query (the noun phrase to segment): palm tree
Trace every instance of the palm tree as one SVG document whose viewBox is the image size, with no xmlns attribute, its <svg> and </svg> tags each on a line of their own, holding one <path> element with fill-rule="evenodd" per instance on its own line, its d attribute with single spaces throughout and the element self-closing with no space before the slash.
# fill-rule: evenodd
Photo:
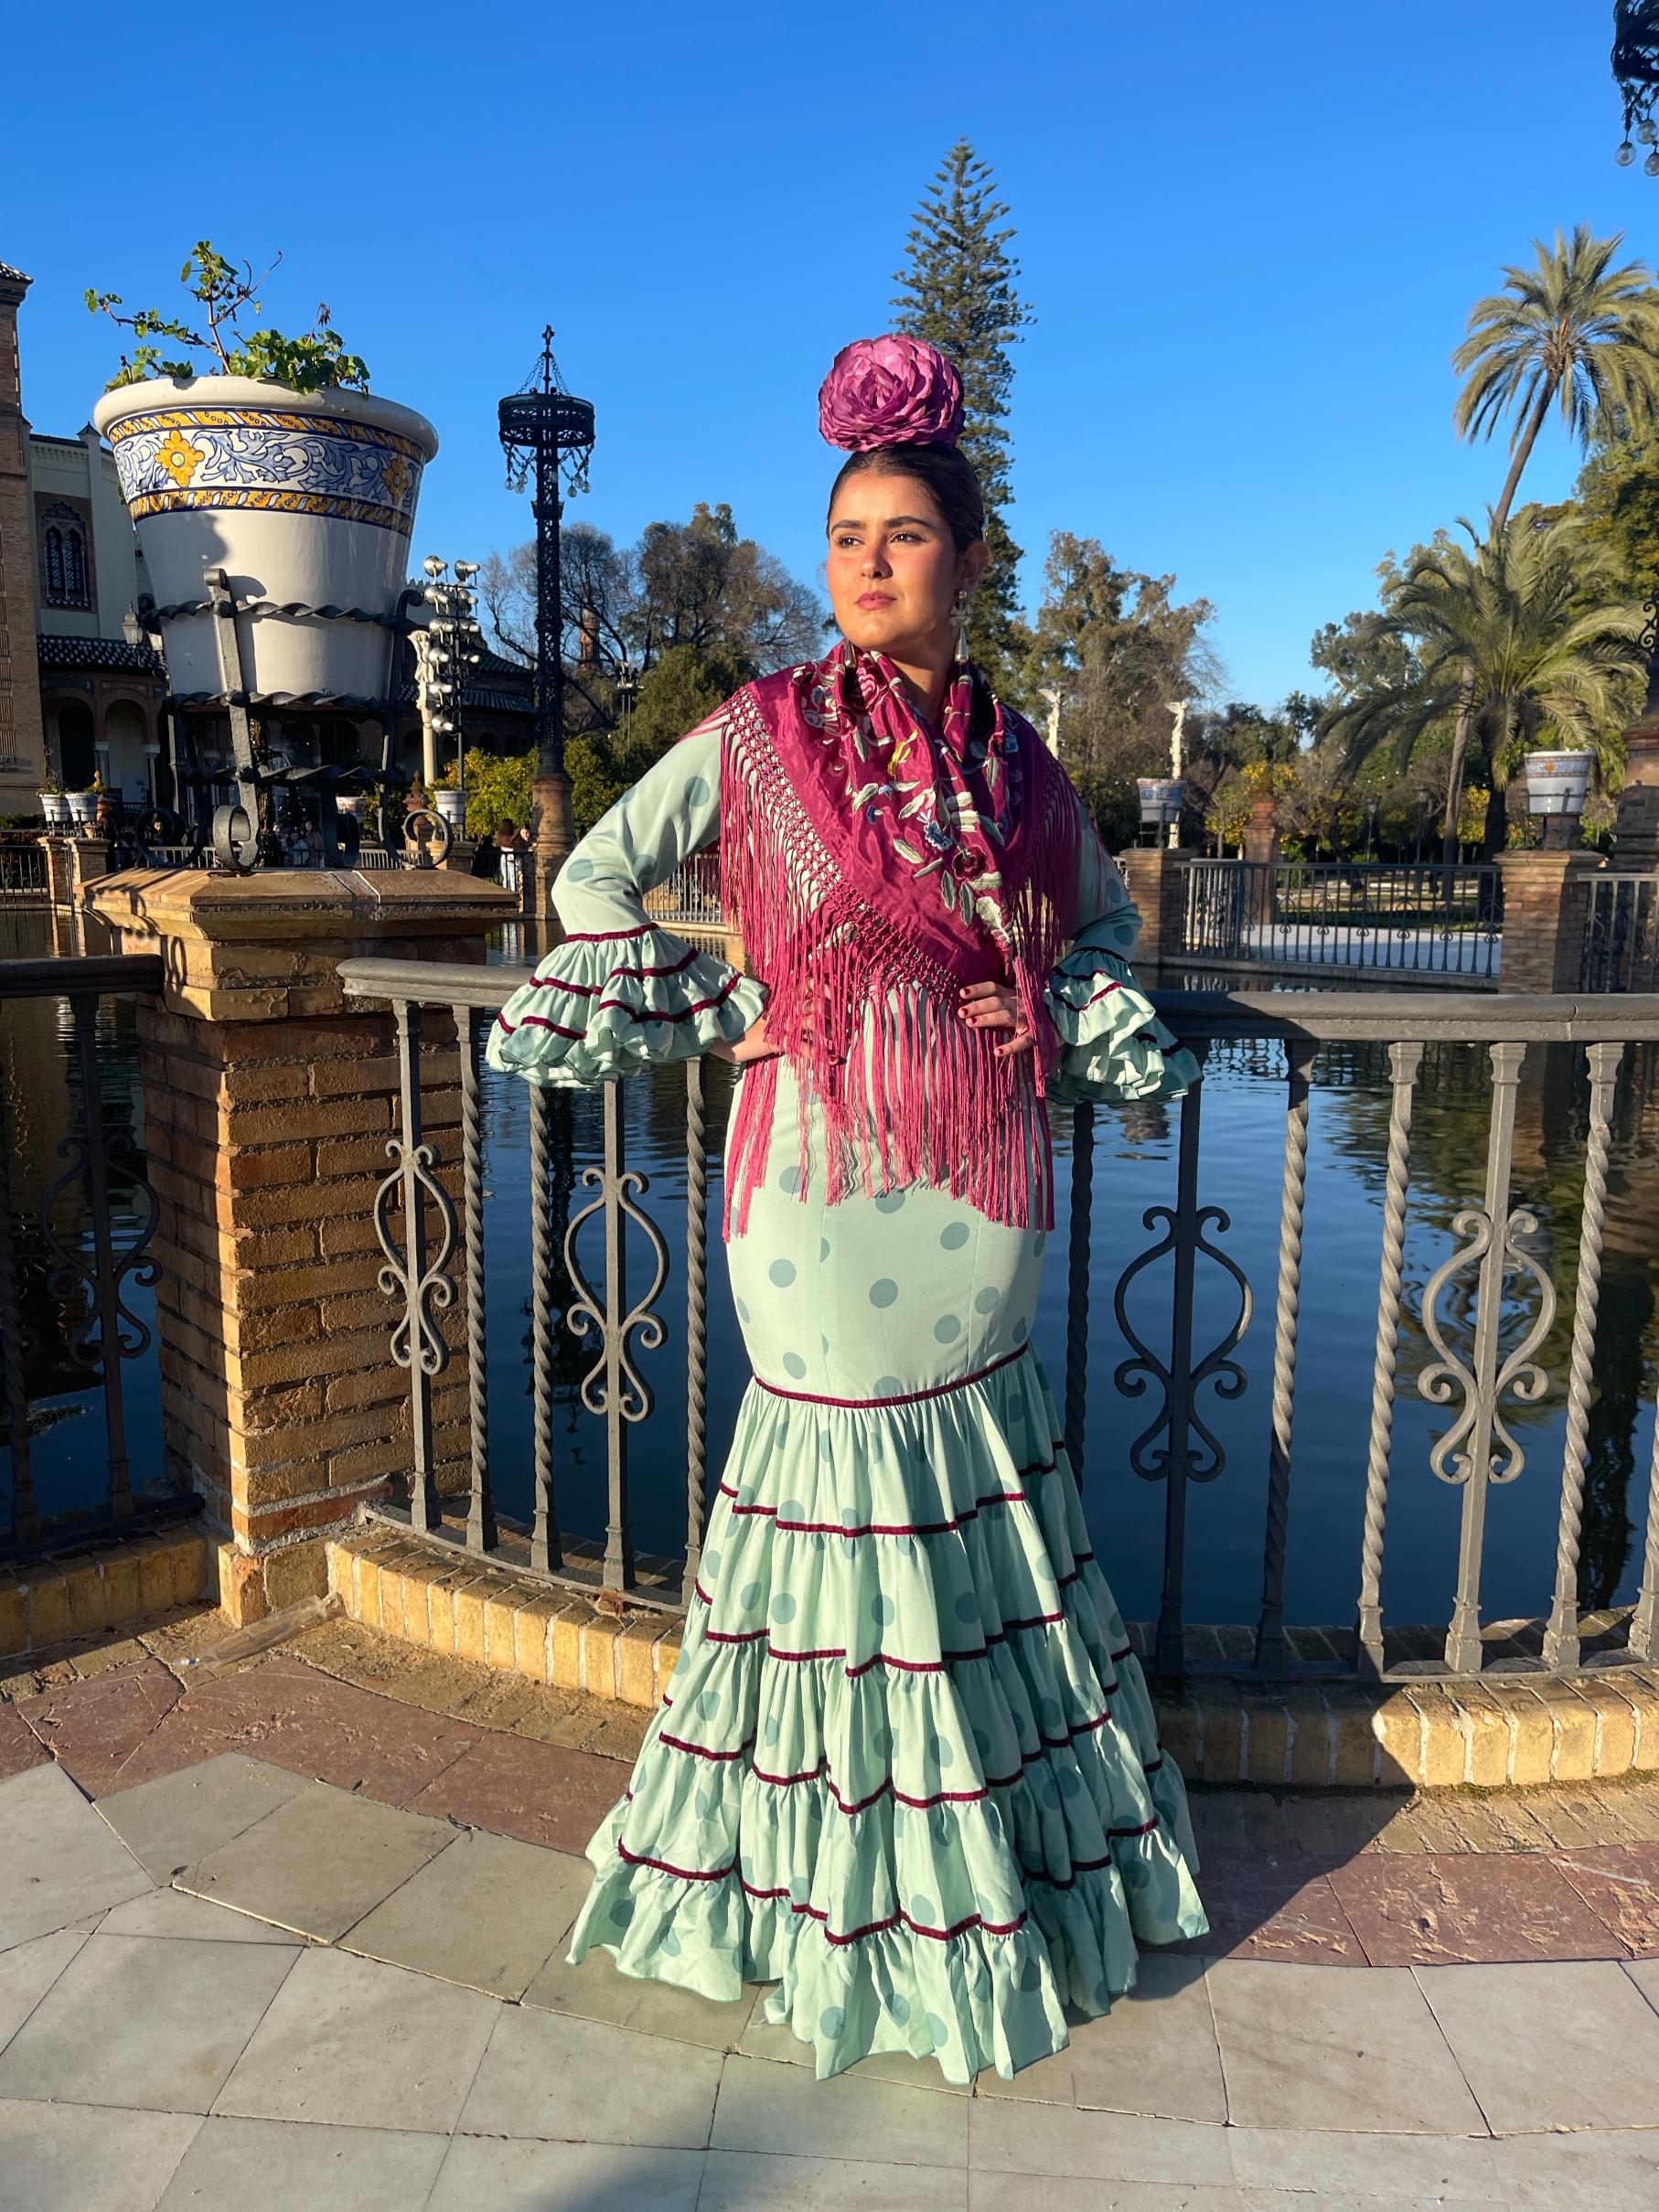
<svg viewBox="0 0 1659 2212">
<path fill-rule="evenodd" d="M 1550 517 L 1531 504 L 1504 522 L 1493 514 L 1484 539 L 1466 518 L 1459 522 L 1471 544 L 1443 544 L 1419 556 L 1395 589 L 1381 617 L 1383 630 L 1410 643 L 1409 676 L 1403 684 L 1379 684 L 1351 695 L 1326 718 L 1323 729 L 1341 742 L 1354 766 L 1389 739 L 1402 770 L 1429 729 L 1461 715 L 1483 745 L 1497 790 L 1504 787 L 1525 752 L 1550 742 L 1594 753 L 1604 785 L 1616 788 L 1623 768 L 1620 731 L 1640 691 L 1645 663 L 1641 641 L 1645 617 L 1641 606 L 1616 597 L 1616 565 L 1573 513 Z"/>
<path fill-rule="evenodd" d="M 1621 418 L 1636 429 L 1654 422 L 1659 392 L 1659 299 L 1643 262 L 1611 265 L 1623 234 L 1597 240 L 1582 223 L 1567 241 L 1558 230 L 1552 248 L 1535 239 L 1536 267 L 1506 266 L 1504 290 L 1476 302 L 1452 363 L 1465 381 L 1453 411 L 1456 428 L 1466 438 L 1491 438 L 1503 419 L 1513 412 L 1510 468 L 1492 516 L 1493 529 L 1504 528 L 1525 466 L 1551 406 L 1557 406 L 1568 434 L 1583 446 L 1598 419 Z M 1458 700 L 1445 824 L 1446 858 L 1452 858 L 1472 709 L 1469 698 Z"/>
</svg>

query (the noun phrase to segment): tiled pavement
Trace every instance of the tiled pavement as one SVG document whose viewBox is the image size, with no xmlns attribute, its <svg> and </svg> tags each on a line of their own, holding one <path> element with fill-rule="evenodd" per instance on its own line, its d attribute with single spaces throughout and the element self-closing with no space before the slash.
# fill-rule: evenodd
<svg viewBox="0 0 1659 2212">
<path fill-rule="evenodd" d="M 607 2212 L 647 2203 L 697 2212 L 1025 2207 L 1057 2212 L 1540 2211 L 1570 2191 L 1611 2212 L 1659 2205 L 1659 1791 L 1651 1787 L 1490 1803 L 1236 1797 L 1197 1800 L 1215 1933 L 1199 1947 L 1148 1957 L 1137 1994 L 1044 2065 L 953 2092 L 931 2064 L 885 2058 L 820 2086 L 791 2037 L 764 2025 L 754 1993 L 725 2009 L 562 1958 L 587 1873 L 574 1854 L 622 1781 L 621 1765 L 535 1733 L 580 1733 L 579 1716 L 520 1709 L 511 1728 L 457 1716 L 508 1709 L 478 1683 L 437 1714 L 327 1673 L 288 1651 L 205 1682 L 134 1645 L 100 1672 L 68 1666 L 0 1707 L 0 2212 Z"/>
</svg>

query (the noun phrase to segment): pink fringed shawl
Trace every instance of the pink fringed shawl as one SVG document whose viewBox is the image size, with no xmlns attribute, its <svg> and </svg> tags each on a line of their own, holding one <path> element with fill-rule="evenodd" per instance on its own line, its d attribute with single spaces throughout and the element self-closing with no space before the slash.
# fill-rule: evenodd
<svg viewBox="0 0 1659 2212">
<path fill-rule="evenodd" d="M 1042 992 L 1073 925 L 1081 819 L 1066 779 L 1028 722 L 996 700 L 979 670 L 957 663 L 937 732 L 915 715 L 889 662 L 842 645 L 822 661 L 757 680 L 729 702 L 722 751 L 720 875 L 726 918 L 741 932 L 750 968 L 768 988 L 766 1031 L 789 1062 L 800 1086 L 799 1191 L 808 1190 L 810 1102 L 822 1109 L 830 1202 L 917 1182 L 950 1190 L 995 1221 L 1020 1226 L 1053 1226 L 1052 1178 L 1046 1117 L 1034 1107 L 1059 1047 Z M 749 1065 L 734 1114 L 727 1156 L 726 1234 L 744 1232 L 751 1195 L 764 1176 L 776 1095 L 776 1058 Z M 974 1029 L 958 1013 L 959 987 L 987 978 L 1012 984 L 1037 1043 L 1034 1053 L 998 1056 L 1009 1031 Z"/>
</svg>

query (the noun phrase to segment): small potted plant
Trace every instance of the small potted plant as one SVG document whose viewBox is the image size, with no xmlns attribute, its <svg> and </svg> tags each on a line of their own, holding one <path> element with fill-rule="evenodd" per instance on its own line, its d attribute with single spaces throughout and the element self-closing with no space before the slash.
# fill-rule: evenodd
<svg viewBox="0 0 1659 2212">
<path fill-rule="evenodd" d="M 242 330 L 239 316 L 258 317 L 264 281 L 201 240 L 179 272 L 191 304 L 189 322 L 151 307 L 128 315 L 118 294 L 88 290 L 87 304 L 140 338 L 93 410 L 94 425 L 109 440 L 156 598 L 164 606 L 204 603 L 204 568 L 223 568 L 236 600 L 392 616 L 408 577 L 410 543 L 422 471 L 437 449 L 436 432 L 420 413 L 368 393 L 365 363 L 346 350 L 321 306 L 309 330 L 293 337 L 265 326 Z M 374 621 L 270 616 L 240 625 L 243 684 L 252 691 L 384 698 L 390 683 L 392 630 Z M 223 688 L 212 614 L 171 616 L 163 638 L 173 690 L 215 692 Z M 154 339 L 169 340 L 184 352 L 165 357 Z"/>
<path fill-rule="evenodd" d="M 70 820 L 70 807 L 59 777 L 48 775 L 41 783 L 37 793 L 48 834 L 68 829 Z"/>
</svg>

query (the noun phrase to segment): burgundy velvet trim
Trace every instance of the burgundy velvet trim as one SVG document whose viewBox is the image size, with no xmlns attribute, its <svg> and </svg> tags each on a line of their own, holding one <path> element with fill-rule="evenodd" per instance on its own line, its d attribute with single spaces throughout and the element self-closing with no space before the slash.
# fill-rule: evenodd
<svg viewBox="0 0 1659 2212">
<path fill-rule="evenodd" d="M 958 1380 L 890 1397 L 860 1399 L 819 1395 L 785 1389 L 755 1374 L 755 1384 L 769 1395 L 787 1400 L 851 1410 L 866 1410 L 914 1404 L 948 1395 L 976 1384 L 1027 1354 L 1031 1347 L 1028 1342 L 992 1362 L 981 1369 Z"/>
<path fill-rule="evenodd" d="M 556 977 L 544 979 L 533 977 L 528 988 L 548 991 L 562 991 L 572 995 L 595 997 L 611 982 L 621 979 L 666 978 L 681 973 L 694 962 L 699 956 L 697 948 L 691 947 L 681 960 L 668 966 L 632 968 L 620 967 L 612 968 L 601 983 L 592 986 L 562 980 Z"/>
<path fill-rule="evenodd" d="M 851 1944 L 903 1924 L 913 1934 L 946 1942 L 977 1926 L 989 1934 L 1008 1936 L 1022 1929 L 1028 1916 L 1023 1910 L 1011 1923 L 1000 1924 L 988 1921 L 977 1912 L 944 1929 L 926 1927 L 901 1910 L 885 1918 L 840 1934 L 828 1927 L 828 1914 L 821 1908 L 793 1902 L 787 1888 L 763 1889 L 739 1878 L 745 1895 L 764 1900 L 787 1903 L 791 1912 L 798 1917 L 809 1917 L 823 1924 L 826 1940 L 838 1947 Z"/>
<path fill-rule="evenodd" d="M 657 933 L 654 924 L 648 923 L 623 930 L 601 932 L 566 932 L 560 942 L 602 943 L 615 939 L 628 939 Z"/>
<path fill-rule="evenodd" d="M 622 1010 L 637 1022 L 661 1021 L 675 1023 L 722 1004 L 743 978 L 734 973 L 714 996 L 694 1003 L 675 1013 L 663 1013 L 633 1008 L 619 1000 L 604 999 L 588 1010 L 590 1023 L 594 1014 L 605 1010 Z M 501 1027 L 509 1034 L 519 1027 L 535 1026 L 571 1039 L 580 1039 L 588 1035 L 587 1028 L 572 1028 L 534 1014 L 526 1014 L 518 1024 L 508 1022 L 503 1011 L 498 1018 Z"/>
<path fill-rule="evenodd" d="M 1024 1491 L 984 1494 L 959 1516 L 930 1524 L 867 1524 L 863 1526 L 777 1521 L 776 1527 L 784 1533 L 824 1533 L 857 1539 L 869 1534 L 898 1536 L 949 1533 L 977 1518 L 983 1508 L 995 1505 L 1032 1501 Z M 780 1508 L 755 1503 L 744 1505 L 734 1502 L 730 1509 L 732 1517 L 776 1517 Z M 1032 1463 L 1015 1470 L 1016 1480 L 1036 1474 L 1054 1473 L 1058 1459 Z M 722 1480 L 717 1488 L 720 1494 L 735 1501 L 740 1493 Z M 1059 1450 L 1061 1440 L 1054 1439 L 1053 1448 Z M 1093 1556 L 1078 1553 L 1076 1557 Z"/>
<path fill-rule="evenodd" d="M 1123 987 L 1121 982 L 1115 981 L 1108 984 L 1103 988 L 1096 992 L 1078 1008 L 1072 1008 L 1068 1010 L 1078 1012 L 1087 1010 L 1095 1004 L 1105 999 L 1120 991 Z"/>
</svg>

